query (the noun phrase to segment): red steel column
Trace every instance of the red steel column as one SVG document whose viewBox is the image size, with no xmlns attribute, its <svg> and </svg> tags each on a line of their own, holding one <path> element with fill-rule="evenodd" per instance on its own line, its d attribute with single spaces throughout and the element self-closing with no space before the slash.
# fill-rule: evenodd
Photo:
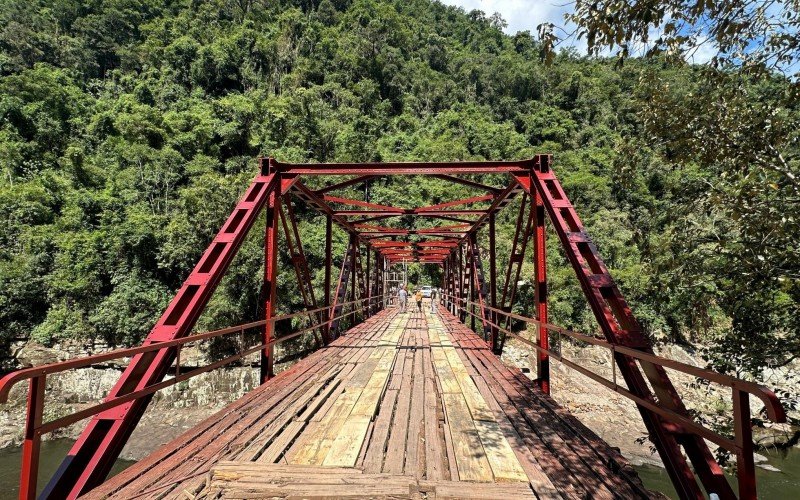
<svg viewBox="0 0 800 500">
<path fill-rule="evenodd" d="M 44 376 L 30 379 L 29 388 L 29 393 L 22 451 L 22 464 L 19 496 L 20 500 L 36 499 L 36 495 L 39 466 L 39 461 L 41 438 L 37 428 L 41 425 L 42 419 L 45 382 Z"/>
<path fill-rule="evenodd" d="M 372 287 L 370 282 L 371 252 L 369 247 L 365 247 L 366 260 L 365 271 L 364 276 L 365 274 L 366 284 L 365 289 L 367 296 L 367 301 L 362 305 L 365 307 L 364 312 L 364 319 L 368 318 L 372 312 L 372 304 L 371 300 L 372 296 Z"/>
<path fill-rule="evenodd" d="M 489 216 L 489 291 L 491 308 L 497 308 L 497 296 L 496 277 L 497 273 L 496 264 L 496 227 L 495 212 L 491 212 Z M 499 332 L 496 326 L 491 326 L 491 344 L 493 352 L 498 353 L 499 341 L 498 336 Z M 495 311 L 491 311 L 489 315 L 492 323 L 498 324 L 498 317 Z"/>
<path fill-rule="evenodd" d="M 458 281 L 457 308 L 460 308 L 459 317 L 462 323 L 464 323 L 466 318 L 466 310 L 464 302 L 463 302 L 466 297 L 464 287 L 464 262 L 462 246 L 459 244 L 458 251 L 458 255 L 457 259 L 458 271 L 457 275 Z"/>
<path fill-rule="evenodd" d="M 348 328 L 353 328 L 356 323 L 356 308 L 360 305 L 354 301 L 361 297 L 357 297 L 357 271 L 356 262 L 358 251 L 358 241 L 355 233 L 350 233 L 350 239 L 351 263 L 350 286 L 351 294 L 350 298 L 351 304 L 350 324 Z"/>
<path fill-rule="evenodd" d="M 279 178 L 272 193 L 269 196 L 268 206 L 266 212 L 266 226 L 264 243 L 265 253 L 265 268 L 264 277 L 265 299 L 265 318 L 267 322 L 264 330 L 263 341 L 266 345 L 274 339 L 275 324 L 270 319 L 274 316 L 277 282 L 278 234 L 278 222 L 280 218 L 280 202 L 281 198 L 280 187 L 280 180 Z M 262 384 L 274 376 L 273 368 L 274 360 L 274 345 L 261 351 L 261 368 L 260 379 Z"/>
<path fill-rule="evenodd" d="M 738 449 L 737 455 L 737 474 L 739 490 L 739 499 L 744 500 L 753 500 L 757 499 L 753 439 L 749 400 L 749 393 L 734 388 L 733 395 L 734 433 Z"/>
<path fill-rule="evenodd" d="M 536 285 L 534 291 L 534 299 L 536 307 L 536 319 L 543 323 L 548 323 L 548 296 L 546 270 L 547 270 L 546 257 L 545 209 L 540 193 L 536 191 L 531 209 L 535 211 L 534 260 L 534 278 Z M 550 394 L 550 372 L 549 357 L 545 352 L 539 351 L 537 358 L 537 382 L 544 393 Z M 538 345 L 544 349 L 549 349 L 549 332 L 539 324 L 538 329 Z"/>
<path fill-rule="evenodd" d="M 330 288 L 331 284 L 332 250 L 332 216 L 326 213 L 325 253 L 324 288 L 324 303 L 325 307 L 331 307 L 331 302 L 330 300 L 331 292 Z M 331 324 L 330 322 L 326 322 L 324 329 L 326 342 L 330 342 L 331 338 L 330 336 Z M 328 310 L 325 316 L 327 320 L 331 317 L 330 310 Z"/>
</svg>

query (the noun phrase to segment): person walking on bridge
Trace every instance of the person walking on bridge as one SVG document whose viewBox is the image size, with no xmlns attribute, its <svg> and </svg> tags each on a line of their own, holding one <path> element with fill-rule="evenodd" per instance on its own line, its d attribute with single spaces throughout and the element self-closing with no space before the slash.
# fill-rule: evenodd
<svg viewBox="0 0 800 500">
<path fill-rule="evenodd" d="M 437 295 L 437 289 L 432 287 L 431 291 L 430 300 L 430 310 L 431 314 L 435 314 L 437 311 L 436 303 Z"/>
<path fill-rule="evenodd" d="M 400 284 L 398 292 L 398 300 L 400 312 L 402 313 L 406 312 L 408 293 L 406 289 L 404 284 Z"/>
<path fill-rule="evenodd" d="M 418 308 L 418 310 L 421 314 L 422 310 L 422 306 L 423 294 L 421 289 L 417 289 L 417 290 L 415 294 L 415 298 Z"/>
</svg>

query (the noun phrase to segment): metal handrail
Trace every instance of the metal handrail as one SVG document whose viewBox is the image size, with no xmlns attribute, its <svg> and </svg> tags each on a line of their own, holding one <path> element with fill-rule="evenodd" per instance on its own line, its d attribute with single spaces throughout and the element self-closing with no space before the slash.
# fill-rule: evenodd
<svg viewBox="0 0 800 500">
<path fill-rule="evenodd" d="M 241 333 L 246 330 L 301 316 L 314 314 L 327 310 L 333 309 L 335 305 L 331 305 L 279 316 L 226 328 L 192 335 L 167 341 L 159 341 L 136 347 L 119 349 L 80 358 L 22 369 L 7 374 L 0 379 L 0 404 L 6 403 L 11 389 L 17 383 L 23 380 L 74 369 L 83 368 L 98 364 L 102 362 L 131 357 L 135 355 L 183 345 L 213 338 L 226 336 L 231 333 Z M 338 319 L 351 315 L 354 311 L 348 311 L 339 316 L 330 318 L 320 323 L 294 332 L 258 346 L 260 350 L 296 337 L 300 334 L 329 324 Z M 386 295 L 382 295 L 335 304 L 343 307 L 351 304 L 382 299 Z M 366 306 L 359 306 L 356 310 L 363 311 Z"/>
<path fill-rule="evenodd" d="M 309 331 L 328 325 L 337 320 L 372 307 L 373 302 L 384 301 L 388 294 L 384 294 L 274 317 L 262 320 L 167 341 L 157 341 L 137 347 L 118 349 L 77 359 L 43 365 L 11 372 L 0 379 L 0 403 L 7 403 L 11 388 L 23 380 L 29 380 L 25 434 L 23 446 L 23 471 L 21 495 L 23 491 L 35 492 L 39 459 L 38 446 L 41 436 L 124 404 L 147 396 L 188 379 L 226 365 L 250 355 L 299 336 Z M 92 366 L 102 362 L 126 358 L 145 353 L 176 348 L 176 376 L 122 395 L 109 398 L 100 403 L 60 418 L 43 422 L 45 386 L 47 376 L 65 371 Z M 201 367 L 180 374 L 180 349 L 185 344 L 237 334 L 244 336 L 244 331 L 280 321 L 302 316 L 312 315 L 350 305 L 354 306 L 347 311 L 316 324 L 242 350 L 235 354 Z"/>
<path fill-rule="evenodd" d="M 677 361 L 668 359 L 643 351 L 613 344 L 598 338 L 517 314 L 448 294 L 442 293 L 443 302 L 465 312 L 541 353 L 551 357 L 606 387 L 678 426 L 675 431 L 690 431 L 735 454 L 740 465 L 742 460 L 752 461 L 754 451 L 750 419 L 749 394 L 758 397 L 764 404 L 769 420 L 778 423 L 786 422 L 786 411 L 773 391 L 764 386 Z M 678 371 L 728 387 L 732 390 L 734 416 L 734 438 L 730 439 L 696 422 L 692 418 L 660 405 L 654 399 L 640 397 L 617 383 L 615 354 L 628 356 L 639 361 Z M 612 381 L 564 357 L 561 353 L 541 346 L 497 324 L 496 314 L 539 326 L 539 330 L 549 336 L 551 331 L 585 343 L 605 348 L 611 351 Z M 492 318 L 487 318 L 470 310 L 476 306 L 492 313 Z M 739 482 L 744 481 L 740 472 Z"/>
</svg>

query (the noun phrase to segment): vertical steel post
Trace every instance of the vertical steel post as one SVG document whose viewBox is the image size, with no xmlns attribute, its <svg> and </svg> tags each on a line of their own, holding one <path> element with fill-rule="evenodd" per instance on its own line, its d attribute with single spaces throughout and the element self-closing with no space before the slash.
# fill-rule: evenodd
<svg viewBox="0 0 800 500">
<path fill-rule="evenodd" d="M 458 296 L 457 294 L 458 302 L 457 307 L 459 311 L 459 317 L 461 322 L 464 323 L 466 319 L 466 310 L 464 302 L 466 298 L 464 287 L 464 257 L 462 247 L 460 244 L 458 250 Z"/>
<path fill-rule="evenodd" d="M 372 288 L 370 276 L 371 266 L 371 252 L 369 247 L 365 247 L 366 261 L 365 271 L 366 285 L 365 287 L 367 300 L 365 305 L 365 318 L 371 316 L 372 312 L 372 303 L 371 299 L 373 295 L 372 292 Z"/>
<path fill-rule="evenodd" d="M 266 226 L 264 242 L 265 258 L 264 284 L 265 294 L 265 316 L 266 322 L 264 330 L 263 341 L 265 345 L 274 340 L 275 328 L 275 322 L 270 320 L 274 317 L 277 285 L 278 245 L 278 226 L 281 214 L 281 205 L 280 180 L 274 184 L 274 189 L 269 195 L 268 206 L 266 212 Z M 260 380 L 262 384 L 274 376 L 273 366 L 274 362 L 274 346 L 264 347 L 261 353 L 261 361 Z"/>
<path fill-rule="evenodd" d="M 546 253 L 545 210 L 541 194 L 536 190 L 531 210 L 535 210 L 534 263 L 534 278 L 535 282 L 534 299 L 536 306 L 536 319 L 543 323 L 548 323 L 548 301 Z M 540 387 L 545 394 L 550 394 L 550 372 L 549 357 L 545 351 L 539 351 L 537 357 L 537 380 Z M 538 328 L 538 345 L 545 350 L 549 349 L 549 331 L 540 324 Z"/>
<path fill-rule="evenodd" d="M 458 253 L 456 250 L 450 258 L 450 309 L 454 316 L 458 316 L 458 294 L 460 293 L 458 287 Z"/>
<path fill-rule="evenodd" d="M 470 327 L 473 332 L 476 330 L 476 320 L 474 304 L 476 300 L 475 269 L 475 262 L 474 247 L 471 240 L 467 243 L 466 260 L 466 267 L 465 272 L 467 273 L 468 283 L 468 300 L 469 302 L 467 306 L 471 315 L 469 313 Z"/>
<path fill-rule="evenodd" d="M 447 293 L 448 272 L 448 268 L 449 256 L 448 259 L 444 260 L 442 264 L 442 280 L 440 286 L 439 299 L 441 303 L 444 299 L 443 294 Z M 442 305 L 446 304 L 446 300 Z"/>
<path fill-rule="evenodd" d="M 349 237 L 351 254 L 350 259 L 351 264 L 350 285 L 351 294 L 350 299 L 352 301 L 351 306 L 350 322 L 349 329 L 356 325 L 356 309 L 359 304 L 354 301 L 357 300 L 357 271 L 356 263 L 358 248 L 358 241 L 355 233 L 351 233 Z"/>
<path fill-rule="evenodd" d="M 491 212 L 489 217 L 489 296 L 490 303 L 492 308 L 497 308 L 497 296 L 496 277 L 497 273 L 496 264 L 496 223 L 495 212 Z M 499 332 L 496 326 L 491 326 L 491 344 L 493 352 L 499 353 L 499 341 L 498 336 Z M 498 325 L 498 318 L 496 311 L 491 311 L 489 316 L 493 324 Z"/>
<path fill-rule="evenodd" d="M 45 376 L 30 379 L 22 454 L 22 463 L 19 496 L 19 500 L 31 500 L 36 498 L 41 438 L 38 428 L 42 422 L 43 404 L 45 385 Z"/>
<path fill-rule="evenodd" d="M 329 212 L 326 216 L 325 249 L 324 289 L 324 294 L 323 298 L 325 307 L 331 308 L 331 279 L 332 257 L 332 217 Z M 324 325 L 325 339 L 326 343 L 331 341 L 331 324 L 328 320 Z M 331 310 L 327 309 L 325 317 L 329 320 L 331 316 Z"/>
<path fill-rule="evenodd" d="M 748 393 L 734 388 L 733 395 L 734 432 L 737 449 L 737 475 L 739 490 L 739 498 L 743 500 L 757 499 L 754 454 L 754 449 L 752 435 L 752 428 Z"/>
</svg>

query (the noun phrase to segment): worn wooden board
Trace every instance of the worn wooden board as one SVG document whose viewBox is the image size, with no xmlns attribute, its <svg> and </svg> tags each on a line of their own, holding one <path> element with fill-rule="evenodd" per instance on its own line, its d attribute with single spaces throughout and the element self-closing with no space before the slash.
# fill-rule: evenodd
<svg viewBox="0 0 800 500">
<path fill-rule="evenodd" d="M 445 310 L 437 314 L 381 312 L 249 394 L 174 441 L 90 493 L 89 498 L 170 498 L 198 495 L 203 498 L 262 496 L 317 498 L 336 496 L 360 498 L 366 495 L 403 498 L 533 498 L 573 498 L 648 497 L 633 471 L 624 470 L 624 459 L 556 403 L 536 389 L 518 370 L 510 369 L 491 353 L 486 343 Z M 255 468 L 244 476 L 224 478 L 226 461 L 235 459 L 240 469 L 247 460 Z M 269 464 L 269 478 L 255 470 Z M 362 470 L 369 478 L 351 479 Z M 339 474 L 339 480 L 317 479 Z M 356 483 L 341 484 L 343 476 Z M 217 480 L 207 474 L 213 467 Z"/>
</svg>

